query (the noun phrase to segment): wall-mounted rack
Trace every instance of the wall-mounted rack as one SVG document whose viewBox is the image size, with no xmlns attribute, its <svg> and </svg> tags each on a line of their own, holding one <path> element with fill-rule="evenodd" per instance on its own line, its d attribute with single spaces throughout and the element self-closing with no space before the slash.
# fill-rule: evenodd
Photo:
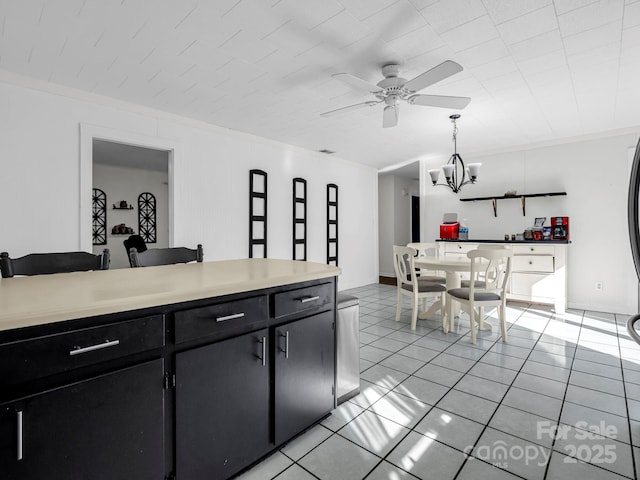
<svg viewBox="0 0 640 480">
<path fill-rule="evenodd" d="M 526 214 L 526 198 L 539 197 L 566 196 L 568 194 L 565 192 L 551 192 L 547 193 L 526 194 L 522 195 L 508 195 L 496 196 L 482 197 L 466 198 L 462 198 L 459 200 L 464 202 L 473 201 L 478 201 L 491 200 L 492 202 L 494 217 L 497 217 L 497 201 L 505 199 L 519 199 L 521 200 L 523 216 L 527 215 Z"/>
<path fill-rule="evenodd" d="M 257 169 L 252 169 L 249 173 L 250 178 L 249 191 L 249 258 L 267 258 L 267 172 Z"/>
<path fill-rule="evenodd" d="M 327 184 L 327 260 L 327 264 L 338 266 L 338 186 L 335 184 Z"/>
<path fill-rule="evenodd" d="M 293 212 L 292 229 L 293 233 L 292 246 L 293 249 L 292 260 L 307 260 L 307 180 L 298 177 L 293 179 Z"/>
</svg>

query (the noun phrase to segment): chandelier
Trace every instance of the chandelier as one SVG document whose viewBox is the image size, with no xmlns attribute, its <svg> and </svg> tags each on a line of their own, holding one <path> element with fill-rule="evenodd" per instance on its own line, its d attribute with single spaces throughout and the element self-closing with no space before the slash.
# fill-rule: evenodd
<svg viewBox="0 0 640 480">
<path fill-rule="evenodd" d="M 457 152 L 457 133 L 458 131 L 456 121 L 460 118 L 460 114 L 454 114 L 449 117 L 453 124 L 453 132 L 454 152 L 446 164 L 441 167 L 445 174 L 446 183 L 438 183 L 440 169 L 435 169 L 429 170 L 433 186 L 440 185 L 449 187 L 454 193 L 458 193 L 463 186 L 469 183 L 475 183 L 477 179 L 479 170 L 481 163 L 471 163 L 466 167 L 461 157 Z"/>
</svg>

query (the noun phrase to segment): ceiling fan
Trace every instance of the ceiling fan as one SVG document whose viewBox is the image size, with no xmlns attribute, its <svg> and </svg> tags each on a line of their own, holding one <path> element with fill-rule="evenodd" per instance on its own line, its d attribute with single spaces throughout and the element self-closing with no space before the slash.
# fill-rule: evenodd
<svg viewBox="0 0 640 480">
<path fill-rule="evenodd" d="M 463 70 L 462 66 L 455 62 L 448 60 L 410 80 L 405 79 L 399 76 L 400 68 L 398 64 L 389 64 L 382 67 L 382 73 L 385 78 L 376 84 L 371 83 L 358 77 L 345 73 L 335 74 L 331 76 L 358 90 L 372 93 L 378 99 L 356 104 L 325 112 L 320 115 L 326 117 L 366 107 L 372 107 L 381 103 L 385 104 L 383 115 L 383 128 L 396 126 L 398 122 L 399 104 L 401 99 L 412 105 L 417 105 L 457 109 L 464 109 L 472 99 L 465 97 L 416 94 L 421 90 Z"/>
</svg>

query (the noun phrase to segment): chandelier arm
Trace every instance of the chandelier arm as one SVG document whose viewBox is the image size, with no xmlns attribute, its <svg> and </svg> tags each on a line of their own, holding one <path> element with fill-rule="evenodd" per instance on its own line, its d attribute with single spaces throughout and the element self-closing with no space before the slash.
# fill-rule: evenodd
<svg viewBox="0 0 640 480">
<path fill-rule="evenodd" d="M 446 187 L 450 189 L 455 193 L 457 193 L 459 189 L 459 188 L 456 189 L 452 184 L 440 183 L 437 183 L 432 185 L 433 186 L 442 186 Z"/>
<path fill-rule="evenodd" d="M 454 155 L 460 162 L 462 169 L 462 178 L 458 188 L 459 188 L 467 182 L 465 182 L 466 174 L 466 170 L 464 162 L 462 158 L 459 154 L 455 153 L 454 154 Z"/>
</svg>

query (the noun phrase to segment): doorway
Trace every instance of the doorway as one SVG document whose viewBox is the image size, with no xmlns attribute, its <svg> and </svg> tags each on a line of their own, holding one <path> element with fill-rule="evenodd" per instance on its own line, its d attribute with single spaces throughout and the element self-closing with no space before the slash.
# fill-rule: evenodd
<svg viewBox="0 0 640 480">
<path fill-rule="evenodd" d="M 93 151 L 92 182 L 93 192 L 100 196 L 101 213 L 104 216 L 99 223 L 92 225 L 93 241 L 93 253 L 98 254 L 105 248 L 109 248 L 111 261 L 110 269 L 129 268 L 128 256 L 123 243 L 131 234 L 141 235 L 150 248 L 165 248 L 169 246 L 169 202 L 168 197 L 169 169 L 169 151 L 136 146 L 93 138 Z"/>
<path fill-rule="evenodd" d="M 420 242 L 420 197 L 412 194 L 411 199 L 411 242 Z"/>
<path fill-rule="evenodd" d="M 93 196 L 94 140 L 104 141 L 129 147 L 139 147 L 147 150 L 162 151 L 166 157 L 167 185 L 167 200 L 163 202 L 167 209 L 167 220 L 164 228 L 168 229 L 167 242 L 169 247 L 174 246 L 174 198 L 173 189 L 175 165 L 179 165 L 181 161 L 180 145 L 176 140 L 124 131 L 115 129 L 82 123 L 80 127 L 80 187 L 79 250 L 90 252 L 95 251 L 93 243 Z M 105 227 L 109 233 L 113 227 L 109 213 L 113 212 L 114 197 L 110 195 L 106 200 L 107 223 Z M 121 240 L 114 243 L 114 252 L 121 250 L 122 259 L 128 263 L 124 247 Z M 117 200 L 126 200 L 133 203 L 137 210 L 137 198 L 131 200 L 123 198 Z M 137 226 L 137 213 L 131 215 L 135 220 L 130 222 Z M 98 251 L 102 250 L 105 246 L 96 246 Z"/>
</svg>

